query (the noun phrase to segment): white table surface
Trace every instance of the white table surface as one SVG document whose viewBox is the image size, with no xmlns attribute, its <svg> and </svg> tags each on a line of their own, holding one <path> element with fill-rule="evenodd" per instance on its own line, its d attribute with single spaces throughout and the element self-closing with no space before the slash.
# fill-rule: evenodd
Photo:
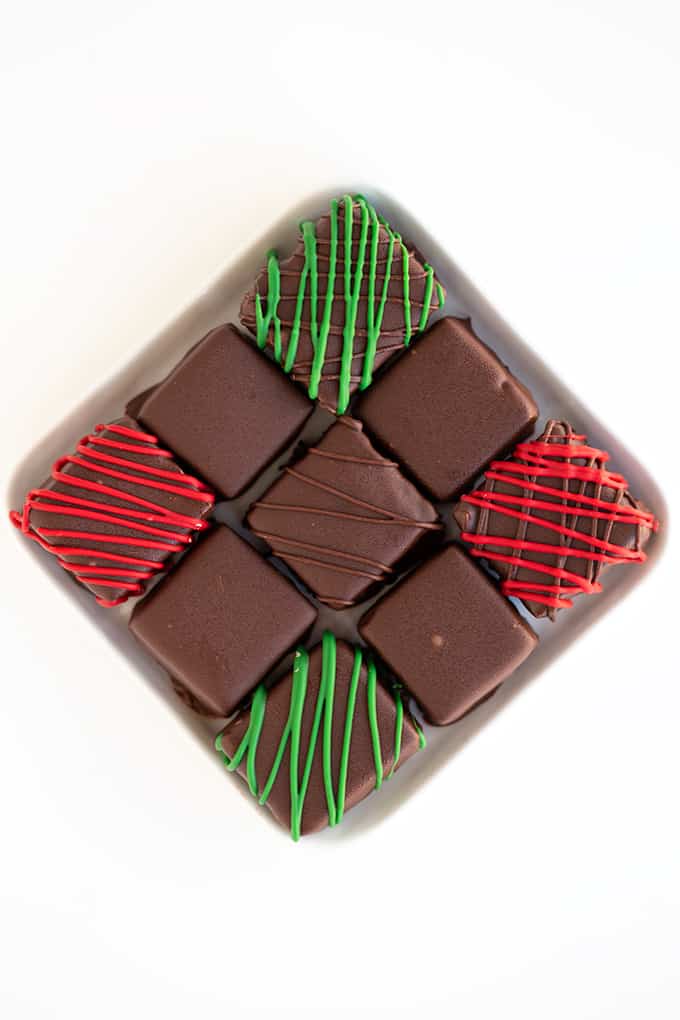
<svg viewBox="0 0 680 1020">
<path fill-rule="evenodd" d="M 268 3 L 62 3 L 4 6 L 0 39 L 2 142 L 0 343 L 4 360 L 2 462 L 6 478 L 32 443 L 191 300 L 228 260 L 302 195 L 344 181 L 373 180 L 427 222 L 490 301 L 643 462 L 678 509 L 678 336 L 679 254 L 678 19 L 673 2 L 471 3 Z M 402 808 L 347 843 L 279 838 L 228 786 L 180 722 L 36 567 L 6 526 L 0 530 L 2 659 L 0 893 L 0 1014 L 8 1019 L 59 1018 L 357 1015 L 574 1020 L 677 1017 L 680 1010 L 679 937 L 678 543 L 673 533 L 655 571 L 464 746 Z"/>
</svg>

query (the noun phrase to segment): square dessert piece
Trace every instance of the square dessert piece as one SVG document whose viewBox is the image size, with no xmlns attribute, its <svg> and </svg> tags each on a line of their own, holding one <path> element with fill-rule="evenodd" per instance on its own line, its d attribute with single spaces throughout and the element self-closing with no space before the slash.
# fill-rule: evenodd
<svg viewBox="0 0 680 1020">
<path fill-rule="evenodd" d="M 420 705 L 427 719 L 434 725 L 446 725 L 458 719 L 505 680 L 536 647 L 537 637 L 511 605 L 459 547 L 447 546 L 393 589 L 362 618 L 359 624 L 359 632 L 394 672 Z"/>
<path fill-rule="evenodd" d="M 552 620 L 560 609 L 571 607 L 573 597 L 601 592 L 601 573 L 613 565 L 643 563 L 646 558 L 644 547 L 659 525 L 654 516 L 628 491 L 626 479 L 608 467 L 609 454 L 589 444 L 586 435 L 578 434 L 568 422 L 552 419 L 538 439 L 519 444 L 508 461 L 494 461 L 486 471 L 483 483 L 472 492 L 464 495 L 453 511 L 471 555 L 484 560 L 500 576 L 502 593 L 520 599 L 535 617 L 549 616 Z"/>
<path fill-rule="evenodd" d="M 249 784 L 252 795 L 267 806 L 279 823 L 289 828 L 294 839 L 340 822 L 344 814 L 367 796 L 425 744 L 421 733 L 406 710 L 397 691 L 386 689 L 377 679 L 376 667 L 360 648 L 353 648 L 326 631 L 321 642 L 309 653 L 299 648 L 292 672 L 268 690 L 262 684 L 254 694 L 251 706 L 235 717 L 217 738 L 216 746 L 229 770 L 238 772 Z"/>
<path fill-rule="evenodd" d="M 132 633 L 164 667 L 190 703 L 194 701 L 205 713 L 219 717 L 227 717 L 276 664 L 310 629 L 316 618 L 316 611 L 297 589 L 229 528 L 220 525 L 183 560 L 172 574 L 136 607 L 129 624 Z"/>
<path fill-rule="evenodd" d="M 285 447 L 291 443 L 314 409 L 312 404 L 282 375 L 280 371 L 231 325 L 223 325 L 213 330 L 189 351 L 164 381 L 149 392 L 137 409 L 138 418 L 228 499 L 238 496 Z"/>
<path fill-rule="evenodd" d="M 315 221 L 301 222 L 298 245 L 290 255 L 282 259 L 272 250 L 252 289 L 242 299 L 240 322 L 254 334 L 260 347 L 268 346 L 281 366 L 308 389 L 309 395 L 331 411 L 344 415 L 353 392 L 369 387 L 375 370 L 426 328 L 431 315 L 444 304 L 445 293 L 431 266 L 401 238 L 363 196 L 346 195 L 330 202 L 330 212 Z"/>
<path fill-rule="evenodd" d="M 108 424 L 99 424 L 77 443 L 74 452 L 57 459 L 44 485 L 27 493 L 22 512 L 10 512 L 11 523 L 55 557 L 60 566 L 93 593 L 99 605 L 112 607 L 141 594 L 155 574 L 165 569 L 193 540 L 195 534 L 211 526 L 204 518 L 214 505 L 214 496 L 201 480 L 183 472 L 170 451 L 162 448 L 156 436 L 143 431 L 136 421 L 126 416 Z"/>
<path fill-rule="evenodd" d="M 479 474 L 491 459 L 500 455 L 530 431 L 538 413 L 531 395 L 484 343 L 475 336 L 467 322 L 449 317 L 439 321 L 397 361 L 360 402 L 358 413 L 373 436 L 406 467 L 413 477 L 438 501 L 450 500 Z"/>
<path fill-rule="evenodd" d="M 246 521 L 253 531 L 267 542 L 276 556 L 288 563 L 321 602 L 339 610 L 355 604 L 392 578 L 396 565 L 408 554 L 412 555 L 440 534 L 441 528 L 435 509 L 401 473 L 396 463 L 381 456 L 366 437 L 360 422 L 342 416 L 302 458 L 284 468 L 282 475 L 250 510 Z"/>
</svg>

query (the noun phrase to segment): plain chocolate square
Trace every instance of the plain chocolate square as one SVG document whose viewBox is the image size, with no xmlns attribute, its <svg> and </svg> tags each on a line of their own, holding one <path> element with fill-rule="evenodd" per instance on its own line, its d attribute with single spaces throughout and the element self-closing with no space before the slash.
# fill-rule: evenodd
<svg viewBox="0 0 680 1020">
<path fill-rule="evenodd" d="M 360 634 L 389 666 L 420 705 L 427 719 L 434 725 L 447 725 L 459 718 L 502 683 L 533 650 L 537 643 L 537 636 L 494 585 L 459 547 L 451 545 L 439 552 L 394 588 L 363 617 L 359 624 Z"/>
<path fill-rule="evenodd" d="M 364 433 L 360 422 L 342 416 L 302 458 L 287 466 L 265 495 L 252 506 L 246 519 L 249 527 L 269 544 L 275 555 L 286 562 L 322 602 L 337 610 L 351 606 L 393 578 L 395 567 L 407 554 L 410 558 L 442 533 L 436 510 L 402 474 L 397 464 L 379 455 Z"/>
<path fill-rule="evenodd" d="M 255 788 L 250 790 L 260 798 L 266 789 L 282 739 L 287 735 L 284 752 L 265 803 L 279 823 L 290 828 L 295 838 L 318 831 L 329 824 L 337 824 L 345 813 L 366 797 L 419 749 L 422 736 L 406 710 L 401 716 L 399 752 L 395 763 L 398 693 L 390 691 L 379 682 L 373 665 L 371 681 L 365 653 L 326 633 L 323 639 L 310 653 L 298 652 L 297 669 L 304 668 L 303 658 L 308 655 L 306 678 L 299 734 L 297 787 L 301 789 L 305 765 L 309 754 L 325 659 L 330 683 L 330 712 L 329 770 L 324 774 L 324 736 L 327 718 L 325 708 L 311 756 L 309 780 L 297 826 L 291 821 L 291 746 L 295 735 L 287 726 L 295 702 L 294 671 L 267 690 L 258 688 L 261 702 L 239 713 L 219 736 L 216 745 L 227 765 L 232 764 L 244 779 L 248 780 L 248 754 L 246 750 L 239 762 L 233 760 L 245 737 L 253 756 Z M 341 783 L 341 768 L 348 716 L 351 723 L 344 784 Z M 262 721 L 261 729 L 253 734 L 253 714 Z M 329 788 L 334 817 L 329 816 Z M 351 683 L 357 669 L 359 682 Z"/>
<path fill-rule="evenodd" d="M 504 452 L 530 431 L 539 413 L 530 393 L 484 343 L 475 336 L 467 322 L 447 316 L 439 321 L 411 346 L 361 400 L 357 413 L 380 444 L 403 464 L 414 478 L 438 501 L 450 500 L 476 477 L 491 460 Z"/>
<path fill-rule="evenodd" d="M 315 406 L 248 340 L 231 325 L 223 325 L 208 333 L 180 362 L 163 382 L 156 386 L 136 409 L 138 418 L 228 499 L 238 496 L 297 435 Z"/>
<path fill-rule="evenodd" d="M 226 526 L 217 526 L 135 610 L 129 624 L 132 633 L 163 666 L 177 684 L 209 714 L 219 717 L 227 717 L 276 664 L 310 629 L 316 618 L 316 610 L 293 585 L 244 541 Z"/>
</svg>

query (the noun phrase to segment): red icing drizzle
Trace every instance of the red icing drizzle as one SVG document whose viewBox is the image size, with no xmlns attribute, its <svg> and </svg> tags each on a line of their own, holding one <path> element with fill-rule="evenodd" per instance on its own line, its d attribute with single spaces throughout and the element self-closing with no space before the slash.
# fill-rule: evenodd
<svg viewBox="0 0 680 1020">
<path fill-rule="evenodd" d="M 74 454 L 59 458 L 52 467 L 51 478 L 63 485 L 124 502 L 127 506 L 87 498 L 79 494 L 68 494 L 44 488 L 31 490 L 26 497 L 22 512 L 10 511 L 10 519 L 14 526 L 57 558 L 59 565 L 82 583 L 107 588 L 123 589 L 127 594 L 112 601 L 95 595 L 97 603 L 108 607 L 118 605 L 143 592 L 143 583 L 165 568 L 165 564 L 139 555 L 125 555 L 106 551 L 106 543 L 138 550 L 153 549 L 175 554 L 192 541 L 191 532 L 204 530 L 210 524 L 201 518 L 184 515 L 111 484 L 63 472 L 64 465 L 71 464 L 97 475 L 126 482 L 153 492 L 166 492 L 211 506 L 216 499 L 200 480 L 189 475 L 143 464 L 127 458 L 126 453 L 172 459 L 174 454 L 158 446 L 158 437 L 121 425 L 99 425 L 79 442 Z M 32 527 L 30 516 L 32 510 L 74 517 L 74 529 L 40 527 L 40 535 Z M 98 521 L 135 532 L 135 536 L 122 533 L 108 534 L 77 530 L 77 520 Z M 64 556 L 90 558 L 98 561 L 96 565 L 69 563 Z M 59 538 L 82 539 L 83 545 L 58 544 Z M 101 436 L 101 432 L 112 433 L 121 439 Z"/>
<path fill-rule="evenodd" d="M 539 440 L 518 444 L 510 461 L 493 461 L 484 479 L 516 487 L 522 494 L 509 494 L 490 489 L 479 489 L 462 497 L 463 502 L 537 526 L 556 535 L 553 542 L 535 542 L 525 538 L 463 532 L 461 538 L 474 546 L 471 555 L 546 575 L 546 583 L 505 579 L 500 586 L 504 594 L 555 608 L 564 608 L 573 605 L 569 595 L 598 593 L 602 587 L 595 578 L 604 564 L 644 562 L 647 556 L 640 547 L 639 534 L 641 527 L 655 532 L 659 525 L 653 514 L 634 505 L 623 505 L 620 501 L 627 493 L 627 483 L 624 477 L 605 468 L 610 455 L 585 443 L 586 437 L 569 431 L 565 436 L 553 435 L 550 442 Z M 578 530 L 566 523 L 568 517 L 575 524 L 579 518 L 638 527 L 638 541 L 632 549 Z M 559 565 L 560 558 L 584 559 L 595 565 L 591 578 L 581 576 Z M 568 490 L 568 484 L 573 481 L 592 486 L 597 493 L 603 488 L 615 491 L 615 501 Z M 538 562 L 523 553 L 550 554 L 558 561 L 554 565 Z M 537 510 L 561 516 L 562 523 L 546 520 Z M 562 483 L 561 489 L 546 483 L 552 480 Z M 575 464 L 574 460 L 586 460 L 587 464 Z"/>
</svg>

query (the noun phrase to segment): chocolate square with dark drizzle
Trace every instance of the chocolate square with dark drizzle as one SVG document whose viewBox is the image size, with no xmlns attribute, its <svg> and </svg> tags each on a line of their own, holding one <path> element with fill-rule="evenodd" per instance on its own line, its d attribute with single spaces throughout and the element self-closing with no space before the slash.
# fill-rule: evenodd
<svg viewBox="0 0 680 1020">
<path fill-rule="evenodd" d="M 276 556 L 290 565 L 321 602 L 341 610 L 367 597 L 381 585 L 393 578 L 397 564 L 424 552 L 438 537 L 442 528 L 435 509 L 401 473 L 397 464 L 379 454 L 365 435 L 360 422 L 343 416 L 297 461 L 284 467 L 281 475 L 262 498 L 252 505 L 246 521 L 252 530 L 267 542 Z"/>
</svg>

